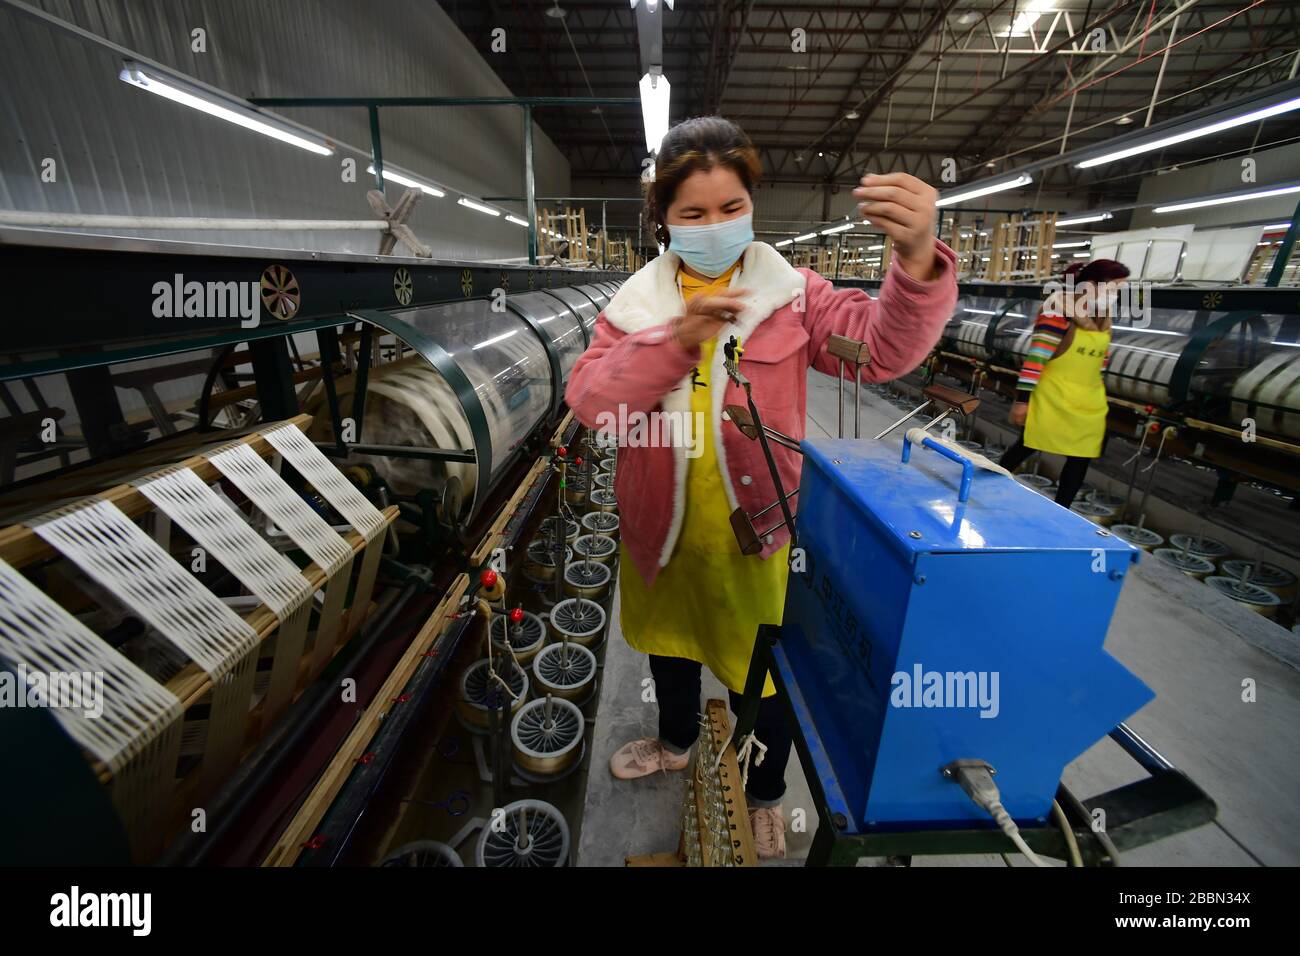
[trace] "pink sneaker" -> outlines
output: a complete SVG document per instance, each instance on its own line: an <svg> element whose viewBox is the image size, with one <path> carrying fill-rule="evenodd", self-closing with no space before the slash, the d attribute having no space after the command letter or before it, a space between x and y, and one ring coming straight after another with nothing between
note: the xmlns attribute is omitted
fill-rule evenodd
<svg viewBox="0 0 1300 956"><path fill-rule="evenodd" d="M755 849L759 859L780 859L786 857L785 834L786 824L782 809L779 805L774 807L763 807L750 809L750 820L754 838Z"/></svg>
<svg viewBox="0 0 1300 956"><path fill-rule="evenodd" d="M641 778L657 771L676 771L684 769L689 761L689 754L674 754L665 749L658 738L643 738L628 743L613 754L610 761L611 772L616 778L625 780Z"/></svg>

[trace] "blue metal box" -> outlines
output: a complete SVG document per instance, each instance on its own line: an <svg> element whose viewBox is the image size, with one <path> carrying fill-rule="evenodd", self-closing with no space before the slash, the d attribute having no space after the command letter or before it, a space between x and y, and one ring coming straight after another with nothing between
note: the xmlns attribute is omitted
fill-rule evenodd
<svg viewBox="0 0 1300 956"><path fill-rule="evenodd" d="M1140 552L1092 523L1000 474L966 468L929 447L912 446L910 461L901 461L898 442L807 440L796 520L806 569L790 575L777 660L818 765L827 769L850 817L850 830L936 828L992 822L939 769L957 758L980 758L993 765L1006 810L1020 822L1045 821L1065 765L1155 696L1146 686L1101 648L1124 580ZM958 501L964 469L970 500Z"/></svg>

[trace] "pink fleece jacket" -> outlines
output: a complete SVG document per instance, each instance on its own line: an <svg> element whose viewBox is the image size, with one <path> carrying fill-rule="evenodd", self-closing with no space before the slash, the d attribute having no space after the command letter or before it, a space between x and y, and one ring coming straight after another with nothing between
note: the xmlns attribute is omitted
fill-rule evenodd
<svg viewBox="0 0 1300 956"><path fill-rule="evenodd" d="M685 310L676 280L679 258L669 251L650 262L627 281L598 318L590 348L578 359L566 388L566 401L582 423L620 438L615 482L622 542L648 586L669 561L682 524L690 441L678 427L690 410L691 371L701 360L700 348L682 349L667 335L667 321ZM807 367L837 376L839 362L825 351L829 336L838 334L866 342L872 361L862 369L865 382L895 379L915 368L933 348L956 302L955 256L947 246L937 243L936 278L922 283L893 263L876 299L857 289L838 289L811 270L795 269L770 246L756 241L749 246L731 285L749 293L733 329L743 346L741 365L765 424L799 440L805 435ZM776 494L758 442L748 439L722 416L725 404L745 405L744 393L723 372L724 349L715 349L714 367L701 377L711 384L713 438L729 503L751 514L774 502ZM772 446L781 480L787 491L798 486L802 458L796 453ZM782 528L765 538L761 557L766 558L786 544L789 530ZM636 441L638 412L651 422Z"/></svg>

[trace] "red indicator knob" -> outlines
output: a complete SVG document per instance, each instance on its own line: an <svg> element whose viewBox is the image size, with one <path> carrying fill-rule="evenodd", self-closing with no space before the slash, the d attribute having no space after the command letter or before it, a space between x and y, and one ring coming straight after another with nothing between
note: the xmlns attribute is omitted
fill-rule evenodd
<svg viewBox="0 0 1300 956"><path fill-rule="evenodd" d="M489 589L494 588L497 582L498 578L497 572L491 569L487 569L481 573L480 580L482 587Z"/></svg>
<svg viewBox="0 0 1300 956"><path fill-rule="evenodd" d="M574 461L575 465L580 467L583 463L583 457L576 457Z"/></svg>
<svg viewBox="0 0 1300 956"><path fill-rule="evenodd" d="M509 619L512 624L520 624L524 619L524 613L521 607L515 607L509 613Z"/></svg>
<svg viewBox="0 0 1300 956"><path fill-rule="evenodd" d="M563 458L567 456L567 447L562 445L562 446L557 447L556 452L559 457Z"/></svg>

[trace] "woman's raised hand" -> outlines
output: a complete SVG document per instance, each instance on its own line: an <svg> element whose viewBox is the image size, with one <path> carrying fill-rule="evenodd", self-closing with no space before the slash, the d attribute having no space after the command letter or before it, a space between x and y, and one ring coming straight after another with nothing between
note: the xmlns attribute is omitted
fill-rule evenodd
<svg viewBox="0 0 1300 956"><path fill-rule="evenodd" d="M716 336L722 328L735 321L737 313L741 310L746 289L728 288L707 296L696 296L687 305L686 314L674 317L669 326L674 340L682 348L691 349Z"/></svg>
<svg viewBox="0 0 1300 956"><path fill-rule="evenodd" d="M862 216L878 227L893 240L893 255L897 257L902 268L912 277L924 281L933 278L935 263L935 227L937 191L920 179L905 173L892 173L883 175L864 175L852 194L861 201L858 208Z"/></svg>

